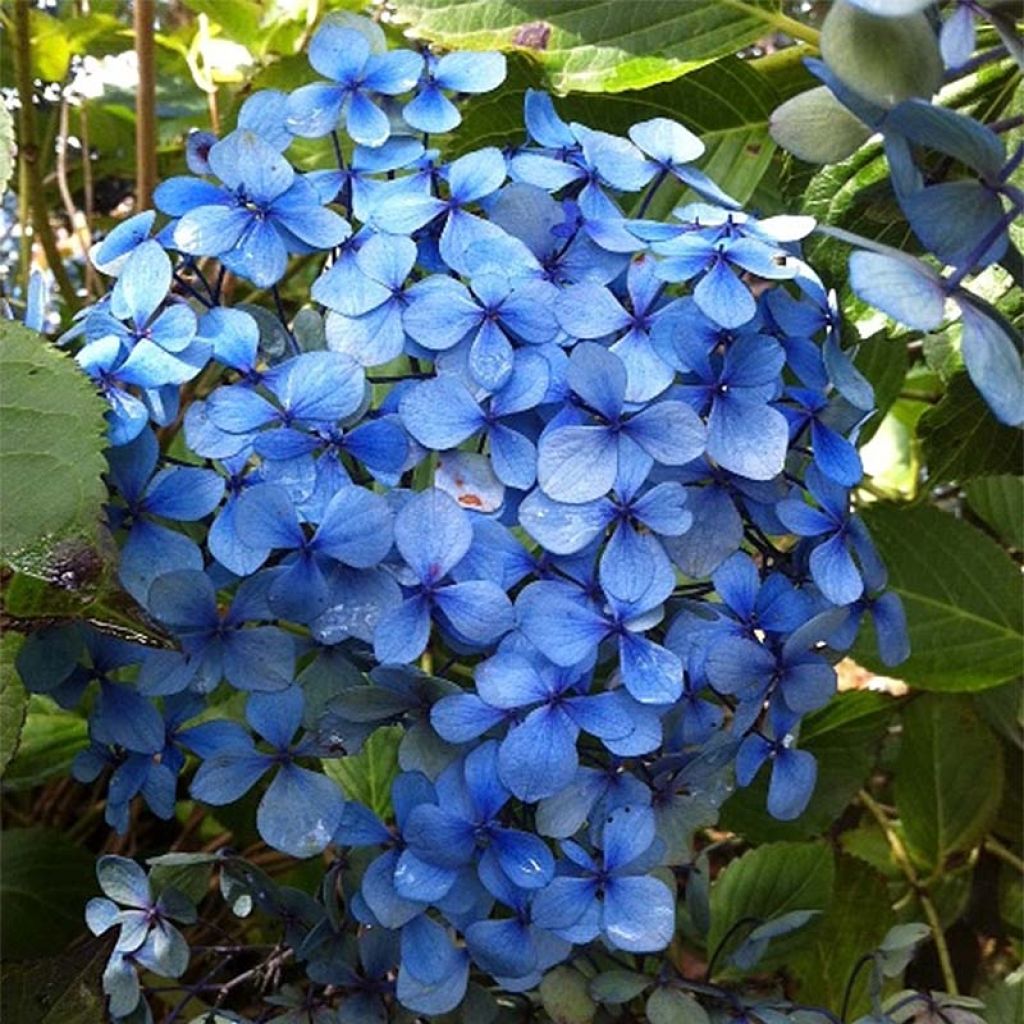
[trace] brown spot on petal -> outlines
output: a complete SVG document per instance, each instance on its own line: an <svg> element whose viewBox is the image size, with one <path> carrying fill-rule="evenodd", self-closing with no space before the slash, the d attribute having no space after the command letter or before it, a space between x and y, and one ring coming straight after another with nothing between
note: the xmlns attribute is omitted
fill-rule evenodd
<svg viewBox="0 0 1024 1024"><path fill-rule="evenodd" d="M476 508L482 507L484 503L481 498L473 494L464 494L459 496L457 500L460 505Z"/></svg>

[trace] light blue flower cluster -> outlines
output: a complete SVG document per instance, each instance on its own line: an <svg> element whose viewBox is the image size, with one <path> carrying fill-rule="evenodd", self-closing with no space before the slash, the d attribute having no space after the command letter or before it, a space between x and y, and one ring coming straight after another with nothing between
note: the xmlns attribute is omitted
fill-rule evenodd
<svg viewBox="0 0 1024 1024"><path fill-rule="evenodd" d="M691 864L690 836L730 792L770 766L769 811L785 820L799 816L815 788L816 760L799 746L800 717L831 699L837 661L869 613L886 662L906 656L903 612L849 496L862 473L853 440L874 399L841 343L837 304L799 253L810 219L749 215L691 164L704 148L683 126L660 117L634 126L627 139L561 119L547 94L526 94L526 140L510 152L488 147L449 160L411 132L447 133L460 119L450 95L492 90L504 74L500 56L389 52L376 25L333 14L313 36L309 60L327 82L251 96L228 137L193 139L189 176L161 184L153 211L134 216L100 243L93 261L117 282L71 331L79 362L109 401L109 523L121 546L120 577L168 644L135 644L76 625L34 633L19 656L25 682L67 705L93 694L90 747L75 763L79 779L111 772L106 820L123 831L135 795L168 818L183 770L193 799L218 807L260 785L257 826L268 844L297 857L357 846L372 849L342 921L317 926L391 938L366 954L382 977L397 968L396 997L415 1014L445 1013L463 999L471 966L513 991L528 989L577 945L598 942L635 953L664 949L675 931L674 867ZM404 727L392 822L347 799L320 768L389 722ZM277 348L264 309L225 307L229 275L276 293L292 255L327 259L311 297L325 313L320 348L287 322ZM137 879L124 880L131 912L93 907L94 928L122 924L111 974L118 1016L133 1012L124 964L147 967L154 946L178 940ZM337 168L298 172L285 155L293 136L320 139ZM660 188L690 189L666 223L642 216ZM220 718L218 693L244 692L244 722Z"/></svg>

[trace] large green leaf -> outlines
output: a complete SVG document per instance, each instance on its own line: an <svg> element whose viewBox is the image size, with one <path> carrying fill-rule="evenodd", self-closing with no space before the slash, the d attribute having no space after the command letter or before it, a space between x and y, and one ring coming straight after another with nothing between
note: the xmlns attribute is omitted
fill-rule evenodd
<svg viewBox="0 0 1024 1024"><path fill-rule="evenodd" d="M728 865L711 888L711 927L708 937L708 952L716 951L728 937L727 948L734 948L750 929L740 924L743 919L751 919L750 928L756 921L765 922L795 910L824 910L830 898L834 877L834 866L831 851L822 843L801 843L779 842L756 847ZM767 955L760 960L761 967L783 959L803 942L816 925L812 924L793 934L774 940ZM720 955L717 961L722 965L726 959Z"/></svg>
<svg viewBox="0 0 1024 1024"><path fill-rule="evenodd" d="M29 698L28 709L16 754L8 766L3 781L5 789L26 789L36 785L55 775L67 772L76 753L88 743L88 733L86 719L61 708L49 698L41 695L33 695Z"/></svg>
<svg viewBox="0 0 1024 1024"><path fill-rule="evenodd" d="M754 192L768 168L776 148L768 134L769 118L778 98L771 79L755 70L750 64L730 55L675 81L636 91L626 91L602 95L572 94L555 102L562 117L623 134L638 121L660 116L678 120L705 141L706 152L697 164L728 192L745 202ZM521 143L524 139L523 100L526 89L540 84L537 74L525 61L512 59L508 83L501 90L467 103L464 120L448 151L455 156L479 146ZM665 215L682 193L667 182L650 208L650 216Z"/></svg>
<svg viewBox="0 0 1024 1024"><path fill-rule="evenodd" d="M376 730L368 739L358 754L323 761L325 773L339 783L347 796L360 802L385 818L391 815L391 786L399 770L398 749L403 733L401 726L385 726Z"/></svg>
<svg viewBox="0 0 1024 1024"><path fill-rule="evenodd" d="M885 879L866 864L851 857L841 857L837 865L835 890L825 913L807 942L786 965L787 971L795 978L799 1000L805 1004L837 1008L842 1005L848 979L857 963L866 952L878 945L891 924L891 910ZM855 1019L868 1008L867 992L869 972L862 971L852 992L849 1019Z"/></svg>
<svg viewBox="0 0 1024 1024"><path fill-rule="evenodd" d="M924 458L931 482L962 481L985 475L1018 472L1024 458L1024 439L1020 431L1002 424L997 421L964 371L954 376L943 399L922 416L918 428Z"/></svg>
<svg viewBox="0 0 1024 1024"><path fill-rule="evenodd" d="M864 517L888 570L890 587L901 596L907 615L911 648L910 658L894 670L878 660L872 628L865 630L853 653L857 661L876 672L894 673L921 689L955 691L979 690L1017 677L1021 670L1021 653L1024 640L1020 615L1024 590L1019 569L1003 550L983 532L935 508L880 506L865 510Z"/></svg>
<svg viewBox="0 0 1024 1024"><path fill-rule="evenodd" d="M803 814L793 821L777 821L766 812L767 772L762 772L755 783L732 796L722 808L721 822L724 827L754 842L811 837L823 833L842 812L871 770L878 744L895 710L894 700L882 694L861 691L840 694L826 707L808 716L802 725L800 747L814 754L818 763L818 777L812 798Z"/></svg>
<svg viewBox="0 0 1024 1024"><path fill-rule="evenodd" d="M28 695L14 667L14 660L24 638L18 633L8 632L0 636L0 777L16 753L27 711Z"/></svg>
<svg viewBox="0 0 1024 1024"><path fill-rule="evenodd" d="M915 856L930 866L940 867L950 854L968 850L981 839L993 821L1001 801L1004 774L1002 750L994 734L981 718L969 696L926 694L912 701L904 711L902 740L895 771L895 799L906 842Z"/></svg>
<svg viewBox="0 0 1024 1024"><path fill-rule="evenodd" d="M966 486L965 490L968 503L973 511L1008 545L1019 550L1024 548L1024 477L1009 475L976 478Z"/></svg>
<svg viewBox="0 0 1024 1024"><path fill-rule="evenodd" d="M43 828L5 829L0 847L0 900L4 909L0 921L0 935L5 957L19 959L45 955L61 948L72 938L85 930L83 914L85 902L97 889L94 873L94 857L89 851L74 845L60 832Z"/></svg>
<svg viewBox="0 0 1024 1024"><path fill-rule="evenodd" d="M4 963L2 974L3 1001L5 1024L94 1024L104 1018L104 1000L101 988L101 979L110 944L101 940L95 940L60 956L19 963Z"/></svg>
<svg viewBox="0 0 1024 1024"><path fill-rule="evenodd" d="M0 491L4 495L0 513L0 555L44 564L56 545L93 535L106 493L100 476L104 469L104 404L89 381L69 356L61 353L38 334L13 321L0 321Z"/></svg>
<svg viewBox="0 0 1024 1024"><path fill-rule="evenodd" d="M622 0L561 0L556 5L547 0L398 0L394 5L399 22L407 24L412 34L452 48L526 50L540 63L556 91L614 92L642 88L676 78L761 38L781 22L777 0L647 0L643 3L629 3Z"/></svg>

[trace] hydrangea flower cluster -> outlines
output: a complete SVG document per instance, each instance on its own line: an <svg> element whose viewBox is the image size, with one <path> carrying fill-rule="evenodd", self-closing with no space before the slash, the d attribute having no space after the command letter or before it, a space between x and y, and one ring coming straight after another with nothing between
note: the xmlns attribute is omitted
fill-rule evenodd
<svg viewBox="0 0 1024 1024"><path fill-rule="evenodd" d="M800 717L827 704L837 685L833 666L870 615L884 660L896 664L907 652L903 611L850 497L862 474L854 440L874 401L843 343L837 303L799 253L811 219L748 214L692 165L703 145L681 125L661 117L633 126L627 139L562 119L546 93L526 94L524 143L506 151L487 146L450 160L428 138L459 124L452 96L494 89L505 71L501 56L388 51L379 28L365 19L333 14L313 36L309 60L325 82L250 96L229 136L192 138L189 176L163 182L156 207L115 228L94 253L95 266L117 279L108 295L82 315L67 339L109 403L109 524L120 544L120 579L167 642L139 643L76 624L35 633L19 655L24 680L66 706L90 699L90 746L75 762L81 780L110 771L106 820L124 831L134 797L169 818L182 774L194 799L218 807L260 786L257 826L266 843L295 857L366 847L342 920L324 919L307 951L312 973L347 984L325 949L347 929L359 932L365 970L394 976L398 1001L416 1014L442 1014L463 1000L471 967L520 992L583 943L640 953L664 949L675 931L675 874L695 856L689 840L733 788L769 772L768 810L783 820L799 816L815 788L816 759L799 745ZM107 892L134 910L99 902L90 912L95 929L121 924L110 985L119 1017L135 1012L128 968L177 953L176 931L136 877ZM389 821L346 797L322 769L323 761L357 751L378 726L404 727ZM275 297L295 255L327 264L312 284L314 332L285 323L279 348L262 309L228 307L229 280L240 278ZM300 173L285 156L293 138L324 139L324 168ZM654 190L683 185L687 198L664 223L643 217ZM225 718L225 706L244 706L244 721Z"/></svg>

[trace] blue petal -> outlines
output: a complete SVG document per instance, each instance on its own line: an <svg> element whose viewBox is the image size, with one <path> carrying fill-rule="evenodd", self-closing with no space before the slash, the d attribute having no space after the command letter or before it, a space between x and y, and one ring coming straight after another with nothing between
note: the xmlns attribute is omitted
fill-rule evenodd
<svg viewBox="0 0 1024 1024"><path fill-rule="evenodd" d="M502 870L515 886L526 889L538 889L546 885L553 878L555 865L553 856L544 841L535 835L517 830L500 828L492 834L492 845Z"/></svg>
<svg viewBox="0 0 1024 1024"><path fill-rule="evenodd" d="M499 770L502 780L515 796L524 801L532 803L555 794L569 784L574 777L578 763L576 751L576 737L578 728L562 709L556 706L543 706L531 712L521 724L512 727L499 749Z"/></svg>
<svg viewBox="0 0 1024 1024"><path fill-rule="evenodd" d="M682 695L682 665L675 654L645 638L626 631L619 637L619 648L623 683L631 695L642 704L666 704L675 702Z"/></svg>
<svg viewBox="0 0 1024 1024"><path fill-rule="evenodd" d="M769 787L767 807L771 816L784 821L793 820L802 814L812 796L817 776L817 762L813 755L807 751L786 748L780 751L774 761Z"/></svg>
<svg viewBox="0 0 1024 1024"><path fill-rule="evenodd" d="M945 295L942 283L937 274L920 261L898 253L891 255L862 251L856 251L849 257L849 285L859 297L901 323L919 330L932 331L938 328L944 320Z"/></svg>
<svg viewBox="0 0 1024 1024"><path fill-rule="evenodd" d="M381 664L402 664L415 660L427 646L431 624L428 604L421 595L406 600L398 607L387 611L380 617L374 635L374 655Z"/></svg>
<svg viewBox="0 0 1024 1024"><path fill-rule="evenodd" d="M546 495L554 500L571 504L583 504L604 496L612 489L618 470L617 448L619 443L614 432L603 426L567 426L553 430L542 437L538 450L537 474L539 483Z"/></svg>
<svg viewBox="0 0 1024 1024"><path fill-rule="evenodd" d="M467 514L445 493L434 488L411 496L395 518L395 541L400 553L422 581L437 582L450 572L467 552L472 542L472 528Z"/></svg>
<svg viewBox="0 0 1024 1024"><path fill-rule="evenodd" d="M400 408L403 421L410 434L423 445L434 450L443 450L457 447L483 425L484 417L478 405L464 385L454 377L446 375L422 382L409 389L402 397Z"/></svg>
<svg viewBox="0 0 1024 1024"><path fill-rule="evenodd" d="M612 947L638 953L658 951L667 947L675 932L675 906L672 893L664 883L655 878L643 877L615 877L606 888L602 914L602 931Z"/></svg>
<svg viewBox="0 0 1024 1024"><path fill-rule="evenodd" d="M342 489L332 498L324 512L314 542L317 550L346 565L363 569L375 566L388 554L392 545L392 516L385 498L364 488L353 486Z"/></svg>
<svg viewBox="0 0 1024 1024"><path fill-rule="evenodd" d="M863 582L842 535L835 535L814 548L810 556L810 567L813 580L828 600L837 605L849 604L858 599L863 591Z"/></svg>
<svg viewBox="0 0 1024 1024"><path fill-rule="evenodd" d="M565 595L560 585L540 583L529 585L517 599L516 610L520 627L529 640L547 657L557 664L570 667L591 656L610 628L605 619L577 601Z"/></svg>
<svg viewBox="0 0 1024 1024"><path fill-rule="evenodd" d="M198 769L190 787L190 792L195 799L216 806L232 803L250 790L271 764L269 756L259 753L253 748L249 752L237 751L216 754L203 762Z"/></svg>
<svg viewBox="0 0 1024 1024"><path fill-rule="evenodd" d="M589 502L574 504L553 501L538 489L530 493L519 506L519 522L531 537L540 543L546 550L556 554L571 554L582 550L603 533L615 516L615 508L609 500L602 498Z"/></svg>
<svg viewBox="0 0 1024 1024"><path fill-rule="evenodd" d="M1000 323L978 311L967 302L962 307L963 330L962 351L965 364L972 381L981 393L997 418L1002 422L1015 427L1024 423L1024 371L1020 354L1011 337Z"/></svg>
<svg viewBox="0 0 1024 1024"><path fill-rule="evenodd" d="M484 644L494 642L511 629L515 623L512 605L504 591L495 583L483 579L453 584L437 590L435 594L436 604L460 635L473 643Z"/></svg>
<svg viewBox="0 0 1024 1024"><path fill-rule="evenodd" d="M745 401L731 395L722 395L715 400L708 421L707 454L726 469L752 480L771 480L783 470L789 440L788 425L784 415L776 409L760 401Z"/></svg>
<svg viewBox="0 0 1024 1024"><path fill-rule="evenodd" d="M271 846L296 858L307 858L321 852L331 840L341 818L344 802L338 786L324 775L290 764L284 764L260 801L257 813L257 827L262 838Z"/></svg>

